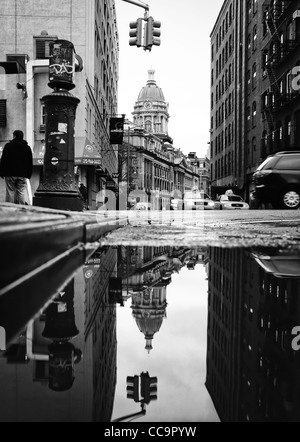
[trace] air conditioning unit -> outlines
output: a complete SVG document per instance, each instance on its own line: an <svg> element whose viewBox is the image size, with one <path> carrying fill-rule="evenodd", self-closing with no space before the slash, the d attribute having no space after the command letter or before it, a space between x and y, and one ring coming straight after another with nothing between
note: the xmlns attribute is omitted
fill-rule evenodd
<svg viewBox="0 0 300 442"><path fill-rule="evenodd" d="M34 37L35 45L35 58L38 60L50 59L50 44L55 41L59 39L58 38L57 36L41 35L40 36L36 36Z"/></svg>

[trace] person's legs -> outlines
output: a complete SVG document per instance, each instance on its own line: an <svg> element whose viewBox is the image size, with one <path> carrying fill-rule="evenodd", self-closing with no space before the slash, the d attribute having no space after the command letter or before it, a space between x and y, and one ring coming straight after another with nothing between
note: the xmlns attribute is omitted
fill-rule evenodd
<svg viewBox="0 0 300 442"><path fill-rule="evenodd" d="M16 181L16 203L22 205L28 204L27 191L27 182L26 178L17 178Z"/></svg>
<svg viewBox="0 0 300 442"><path fill-rule="evenodd" d="M14 177L5 177L6 187L6 202L11 203L15 203L16 197L16 178Z"/></svg>

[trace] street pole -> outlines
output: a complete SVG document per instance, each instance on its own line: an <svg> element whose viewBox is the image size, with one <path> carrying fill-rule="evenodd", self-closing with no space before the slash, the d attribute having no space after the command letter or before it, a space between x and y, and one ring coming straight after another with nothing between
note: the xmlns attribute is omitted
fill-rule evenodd
<svg viewBox="0 0 300 442"><path fill-rule="evenodd" d="M143 2L132 0L121 0L123 1L131 4L142 8L145 9L146 13L148 13L150 9L148 4L143 3Z"/></svg>
<svg viewBox="0 0 300 442"><path fill-rule="evenodd" d="M75 211L83 211L83 202L80 196L74 170L75 162L75 123L76 111L80 100L69 92L75 88L74 80L75 66L75 51L74 46L71 42L64 40L58 40L50 44L50 50L49 87L55 90L52 93L43 97L46 113L46 149L42 180L35 195L34 201L34 205L44 207L55 209Z"/></svg>

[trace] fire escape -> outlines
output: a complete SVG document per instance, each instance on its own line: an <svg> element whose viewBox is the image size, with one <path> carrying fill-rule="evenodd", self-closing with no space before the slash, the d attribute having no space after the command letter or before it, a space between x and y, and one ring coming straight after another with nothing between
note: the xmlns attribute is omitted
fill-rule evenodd
<svg viewBox="0 0 300 442"><path fill-rule="evenodd" d="M285 38L286 32L281 32L289 17L294 19L298 18L297 11L292 17L286 13L292 3L292 0L284 1L280 0L274 1L267 0L264 4L266 8L265 25L269 35L268 41L263 50L265 62L265 74L269 79L270 86L266 96L264 96L265 102L263 108L264 117L267 124L267 132L270 136L276 129L276 113L285 107L299 97L299 93L294 91L285 84L286 74L280 74L282 66L288 64L288 59L300 46L299 40L296 36L296 31L293 39ZM292 82L292 74L289 81Z"/></svg>

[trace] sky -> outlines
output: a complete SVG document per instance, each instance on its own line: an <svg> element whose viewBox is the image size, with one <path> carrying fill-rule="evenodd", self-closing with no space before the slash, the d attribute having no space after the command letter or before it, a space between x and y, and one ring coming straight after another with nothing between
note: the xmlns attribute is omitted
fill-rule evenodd
<svg viewBox="0 0 300 442"><path fill-rule="evenodd" d="M206 365L207 347L208 288L206 269L202 264L198 264L195 270L191 271L184 267L179 274L172 274L172 284L167 287L167 313L160 330L154 337L153 344L153 349L149 355L145 349L146 342L144 336L140 331L133 316L131 307L131 300L127 301L126 306L117 310L118 368L118 378L114 409L113 420L126 415L140 411L139 406L126 398L126 382L127 376L133 376L148 371L151 377L158 377L158 401L150 404L147 408L147 415L136 422L219 422L218 416L205 385L207 373Z"/></svg>
<svg viewBox="0 0 300 442"><path fill-rule="evenodd" d="M223 4L223 0L213 0L209 2L202 0L145 0L150 7L150 16L162 23L161 32L161 47L154 46L151 52L146 52L141 48L129 47L129 23L143 17L144 10L121 0L116 0L116 5L120 45L119 113L124 114L132 121L132 112L139 93L148 80L148 70L152 68L156 71L155 77L158 85L163 90L166 100L169 104L170 119L169 124L169 134L174 141L174 146L180 148L184 153L195 152L200 156L205 155L209 147L208 143L210 139L210 62L211 58L210 35Z"/></svg>

